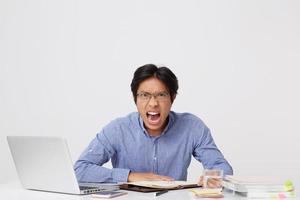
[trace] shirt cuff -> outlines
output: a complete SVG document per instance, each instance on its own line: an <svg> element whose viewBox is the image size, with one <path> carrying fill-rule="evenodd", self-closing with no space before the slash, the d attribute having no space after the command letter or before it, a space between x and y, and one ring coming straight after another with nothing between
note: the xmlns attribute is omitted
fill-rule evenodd
<svg viewBox="0 0 300 200"><path fill-rule="evenodd" d="M112 171L112 177L115 182L127 182L129 173L130 171L129 169L115 168L113 168Z"/></svg>

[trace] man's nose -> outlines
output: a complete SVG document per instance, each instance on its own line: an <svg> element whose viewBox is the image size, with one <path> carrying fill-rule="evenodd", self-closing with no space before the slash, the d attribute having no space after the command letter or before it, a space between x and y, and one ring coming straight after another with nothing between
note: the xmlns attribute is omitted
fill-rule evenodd
<svg viewBox="0 0 300 200"><path fill-rule="evenodd" d="M156 96L152 95L150 99L149 100L148 104L152 106L154 106L158 105L158 100L157 102Z"/></svg>

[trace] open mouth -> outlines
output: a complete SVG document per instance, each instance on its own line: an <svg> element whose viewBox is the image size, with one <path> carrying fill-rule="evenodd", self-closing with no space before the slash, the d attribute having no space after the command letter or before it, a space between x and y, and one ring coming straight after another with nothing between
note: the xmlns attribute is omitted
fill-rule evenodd
<svg viewBox="0 0 300 200"><path fill-rule="evenodd" d="M158 123L160 119L160 113L158 112L154 112L150 111L146 113L148 121L149 121L149 123L154 125Z"/></svg>

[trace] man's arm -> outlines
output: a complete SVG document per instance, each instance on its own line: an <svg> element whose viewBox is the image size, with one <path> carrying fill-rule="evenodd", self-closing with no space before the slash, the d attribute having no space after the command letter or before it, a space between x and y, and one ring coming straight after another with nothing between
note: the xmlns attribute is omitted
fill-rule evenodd
<svg viewBox="0 0 300 200"><path fill-rule="evenodd" d="M156 174L152 173L146 173L134 172L130 172L128 178L128 182L139 181L148 181L152 180L163 181L173 181L176 180L170 177Z"/></svg>
<svg viewBox="0 0 300 200"><path fill-rule="evenodd" d="M202 133L201 136L196 143L194 150L193 156L200 162L201 162L204 168L207 169L221 169L224 171L224 175L231 175L233 174L233 170L231 166L228 162L224 157L220 150L217 147L212 137L209 129L205 126L201 129Z"/></svg>
<svg viewBox="0 0 300 200"><path fill-rule="evenodd" d="M222 169L224 173L224 175L231 175L233 174L233 170L232 168L221 152L216 146L212 137L209 129L204 125L204 127L200 130L202 131L201 136L196 143L194 150L193 156L200 162L201 162L205 170L206 169ZM211 179L207 182L207 186L211 188L219 187L222 185L221 184L220 180ZM198 185L203 186L203 176L200 176L199 180Z"/></svg>
<svg viewBox="0 0 300 200"><path fill-rule="evenodd" d="M111 169L106 168L101 166L105 163L109 161L112 156L116 153L113 147L111 146L109 141L104 134L104 130L107 132L104 128L97 136L89 145L81 155L75 164L74 167L78 182L126 182L148 180L164 180L169 181L174 180L173 178L156 174L149 172L132 172L128 169L115 168ZM137 161L131 161L134 162L139 162Z"/></svg>
<svg viewBox="0 0 300 200"><path fill-rule="evenodd" d="M75 173L79 182L126 182L128 178L128 175L130 171L129 169L125 169L117 168L109 169L101 166L105 163L113 156L115 152L114 150L105 136L103 130L99 133L98 133L96 138L94 138L87 148L84 151L74 165Z"/></svg>

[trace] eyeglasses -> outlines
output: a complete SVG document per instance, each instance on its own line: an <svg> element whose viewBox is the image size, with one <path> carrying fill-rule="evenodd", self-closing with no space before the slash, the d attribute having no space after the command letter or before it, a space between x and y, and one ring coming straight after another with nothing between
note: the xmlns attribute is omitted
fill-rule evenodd
<svg viewBox="0 0 300 200"><path fill-rule="evenodd" d="M160 92L152 94L147 92L141 92L137 94L137 96L140 100L147 101L148 101L153 97L158 101L165 101L169 99L169 93L167 92Z"/></svg>

